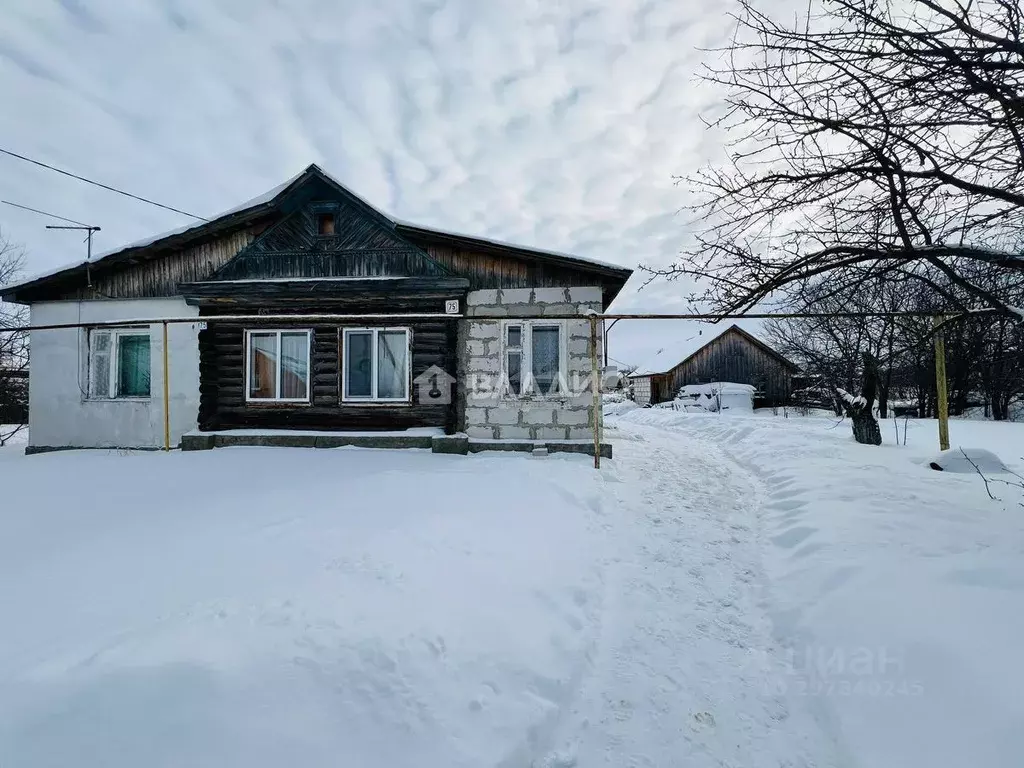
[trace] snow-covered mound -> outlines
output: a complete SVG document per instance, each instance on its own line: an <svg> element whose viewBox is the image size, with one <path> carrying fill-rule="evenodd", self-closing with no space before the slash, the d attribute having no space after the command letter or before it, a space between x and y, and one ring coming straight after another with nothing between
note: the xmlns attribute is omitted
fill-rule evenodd
<svg viewBox="0 0 1024 768"><path fill-rule="evenodd" d="M624 400L614 401L605 400L603 404L603 412L605 416L611 416L620 415L636 409L640 407L634 401L622 399Z"/></svg>
<svg viewBox="0 0 1024 768"><path fill-rule="evenodd" d="M959 447L940 452L928 461L928 465L933 469L955 473L961 473L976 474L980 472L984 474L991 473L1004 473L1008 471L1004 463L997 455L985 449Z"/></svg>
<svg viewBox="0 0 1024 768"><path fill-rule="evenodd" d="M680 390L676 399L686 405L698 406L702 410L710 412L723 412L730 411L753 412L753 398L756 388L751 385L729 382L715 382L702 384L684 385Z"/></svg>
<svg viewBox="0 0 1024 768"><path fill-rule="evenodd" d="M69 452L27 457L0 448L0 764L29 768L48 766L276 768L283 765L428 767L530 765L553 716L565 710L595 639L603 592L600 568L608 540L602 518L601 478L586 456L535 458L519 455L437 456L425 451L322 450L238 448L192 453Z"/></svg>

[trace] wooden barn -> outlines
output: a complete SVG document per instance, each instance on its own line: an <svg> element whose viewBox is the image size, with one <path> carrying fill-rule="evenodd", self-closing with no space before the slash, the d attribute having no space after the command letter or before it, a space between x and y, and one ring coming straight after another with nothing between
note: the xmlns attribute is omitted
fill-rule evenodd
<svg viewBox="0 0 1024 768"><path fill-rule="evenodd" d="M799 372L799 368L764 342L733 324L716 336L698 335L677 344L667 345L630 375L635 400L642 405L658 403L673 400L682 386L718 382L730 382L752 385L756 388L754 406L761 407L784 404L789 401L792 390L792 378Z"/></svg>

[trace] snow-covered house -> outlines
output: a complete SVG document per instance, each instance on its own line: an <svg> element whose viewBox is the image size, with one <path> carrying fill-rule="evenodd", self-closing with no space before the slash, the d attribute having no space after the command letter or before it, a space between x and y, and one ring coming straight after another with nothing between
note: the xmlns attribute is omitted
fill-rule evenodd
<svg viewBox="0 0 1024 768"><path fill-rule="evenodd" d="M596 427L589 380L592 348L588 316L605 310L630 276L631 270L591 260L417 226L385 216L313 164L283 185L222 215L2 289L3 300L31 305L31 326L67 326L31 331L29 451L66 447L159 447L189 438L193 448L218 444L210 435L295 432L383 431L430 444L431 436L464 434L484 447L524 447L543 440L553 449L584 450ZM318 438L317 445L340 444Z"/></svg>
<svg viewBox="0 0 1024 768"><path fill-rule="evenodd" d="M673 400L684 386L705 384L713 382L728 382L754 386L756 406L788 403L792 389L792 377L800 371L798 367L764 342L735 324L714 335L698 334L688 338L667 344L630 374L635 401L643 405Z"/></svg>

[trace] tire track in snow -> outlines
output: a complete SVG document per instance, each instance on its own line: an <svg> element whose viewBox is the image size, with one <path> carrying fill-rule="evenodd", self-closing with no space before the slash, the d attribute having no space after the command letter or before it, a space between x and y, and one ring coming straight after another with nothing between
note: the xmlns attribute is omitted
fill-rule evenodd
<svg viewBox="0 0 1024 768"><path fill-rule="evenodd" d="M610 579L602 634L571 711L562 713L557 742L561 747L533 764L553 768L561 766L821 766L834 765L832 745L808 714L782 696L782 669L762 602L765 582L760 562L758 517L763 486L712 443L663 430L630 424L616 443L616 459L607 474L617 510L620 551Z"/></svg>

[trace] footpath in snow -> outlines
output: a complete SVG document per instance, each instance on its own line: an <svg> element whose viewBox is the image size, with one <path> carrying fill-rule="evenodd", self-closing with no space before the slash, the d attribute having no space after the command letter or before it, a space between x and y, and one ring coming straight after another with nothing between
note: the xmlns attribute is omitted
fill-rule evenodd
<svg viewBox="0 0 1024 768"><path fill-rule="evenodd" d="M784 660L762 602L764 583L757 526L758 488L752 477L709 442L680 439L679 434L634 425L607 433L615 443L615 460L606 472L609 492L620 509L617 559L609 568L608 604L603 611L601 637L594 650L590 671L561 730L563 743L544 766L741 766L745 768L837 765L834 743L801 700L787 691Z"/></svg>
<svg viewBox="0 0 1024 768"><path fill-rule="evenodd" d="M14 449L0 450L5 495L0 522L0 765L36 768L67 765L138 766L389 766L413 768L567 766L733 766L773 768L834 765L830 740L785 691L765 609L751 477L716 451L655 429L638 428L616 442L616 460L597 473L586 456L437 456L428 452L233 448L204 453L71 452L25 457Z"/></svg>
<svg viewBox="0 0 1024 768"><path fill-rule="evenodd" d="M1024 659L1019 652L1024 631L1024 513L1021 489L995 483L992 489L1000 501L990 501L980 476L935 472L924 465L935 450L935 422L911 422L910 446L859 446L850 439L848 426L824 419L688 414L644 408L608 420L624 435L651 430L706 450L746 469L763 499L757 521L766 580L763 602L772 618L774 636L784 649L784 690L802 700L838 742L842 764L871 768L1020 767L1024 751ZM1017 472L1024 470L1024 425L954 421L952 427L953 444L993 449Z"/></svg>

